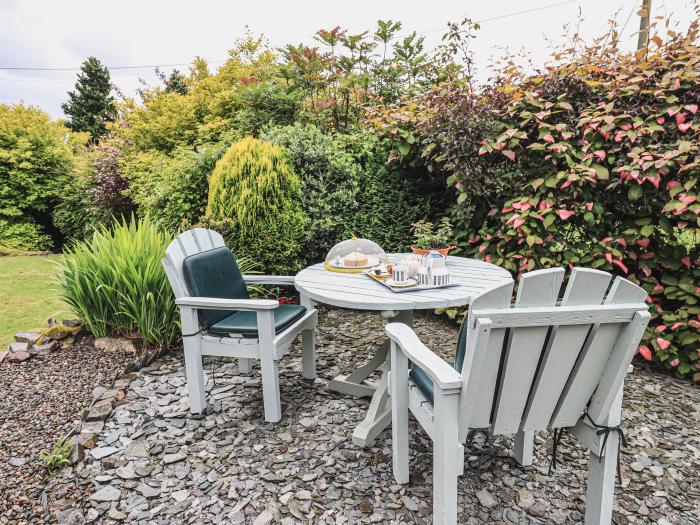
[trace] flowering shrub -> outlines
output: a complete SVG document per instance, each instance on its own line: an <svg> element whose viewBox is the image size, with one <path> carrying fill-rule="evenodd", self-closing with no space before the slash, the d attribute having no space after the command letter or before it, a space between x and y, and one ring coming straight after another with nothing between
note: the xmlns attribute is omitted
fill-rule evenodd
<svg viewBox="0 0 700 525"><path fill-rule="evenodd" d="M515 273L553 266L589 266L623 275L648 291L652 319L639 353L647 360L655 360L680 373L700 380L700 206L697 194L700 169L700 47L696 44L697 26L693 25L687 35L675 37L665 44L655 37L656 49L626 56L611 48L594 47L539 76L496 84L490 99L475 101L467 90L456 88L451 96L444 87L429 100L420 125L422 154L440 167L450 169L448 181L457 191L456 219L461 220L461 246L466 253L507 268ZM481 108L481 113L465 116L459 110L472 107ZM474 141L474 130L483 130L483 121L491 128ZM470 202L470 216L460 215L460 206ZM503 176L480 184L489 174ZM458 162L467 155L471 158L465 165ZM446 118L455 131L446 130Z"/></svg>

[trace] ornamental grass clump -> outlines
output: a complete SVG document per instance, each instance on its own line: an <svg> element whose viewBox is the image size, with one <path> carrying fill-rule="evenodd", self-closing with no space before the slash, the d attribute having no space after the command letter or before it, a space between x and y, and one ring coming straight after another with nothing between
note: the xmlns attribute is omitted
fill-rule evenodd
<svg viewBox="0 0 700 525"><path fill-rule="evenodd" d="M179 335L178 313L173 294L161 263L166 248L173 238L172 234L155 226L148 217L137 220L116 222L111 230L105 227L98 229L90 240L76 243L72 248L66 249L59 265L58 283L61 297L84 322L87 329L96 337L111 335L139 335L147 347L168 347Z"/></svg>
<svg viewBox="0 0 700 525"><path fill-rule="evenodd" d="M306 218L301 206L301 181L294 172L283 148L249 137L232 144L217 164L209 180L209 195L205 222L214 229L222 231L230 248L236 253L246 253L266 270L276 272L286 272L298 269L301 241Z"/></svg>

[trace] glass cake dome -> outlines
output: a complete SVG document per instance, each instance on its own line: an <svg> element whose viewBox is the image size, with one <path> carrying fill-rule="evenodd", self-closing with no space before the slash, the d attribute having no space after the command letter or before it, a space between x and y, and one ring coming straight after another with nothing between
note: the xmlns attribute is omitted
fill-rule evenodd
<svg viewBox="0 0 700 525"><path fill-rule="evenodd" d="M330 250L325 260L325 266L328 270L344 272L358 272L366 269L375 267L386 261L386 255L384 251L381 247L371 240L353 237L353 238L339 242Z"/></svg>

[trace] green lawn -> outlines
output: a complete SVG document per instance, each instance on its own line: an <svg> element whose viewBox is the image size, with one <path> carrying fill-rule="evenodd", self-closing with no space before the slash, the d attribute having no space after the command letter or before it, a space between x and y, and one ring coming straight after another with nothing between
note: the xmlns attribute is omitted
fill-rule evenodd
<svg viewBox="0 0 700 525"><path fill-rule="evenodd" d="M52 281L56 271L54 262L59 256L5 256L0 258L0 349L5 349L5 344L11 342L13 335L16 331L46 326L47 319L51 317L62 319L70 317L70 313L66 305L59 300L57 292Z"/></svg>

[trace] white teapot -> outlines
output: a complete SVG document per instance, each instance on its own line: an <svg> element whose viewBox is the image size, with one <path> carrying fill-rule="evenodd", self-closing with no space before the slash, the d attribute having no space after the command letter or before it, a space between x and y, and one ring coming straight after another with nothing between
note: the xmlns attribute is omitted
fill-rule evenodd
<svg viewBox="0 0 700 525"><path fill-rule="evenodd" d="M422 261L422 265L417 274L417 280L419 284L432 287L448 285L450 281L449 273L445 265L446 258L436 252L431 252L423 256Z"/></svg>

